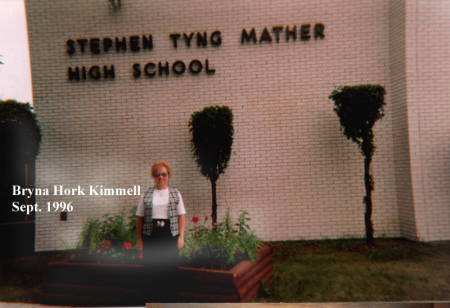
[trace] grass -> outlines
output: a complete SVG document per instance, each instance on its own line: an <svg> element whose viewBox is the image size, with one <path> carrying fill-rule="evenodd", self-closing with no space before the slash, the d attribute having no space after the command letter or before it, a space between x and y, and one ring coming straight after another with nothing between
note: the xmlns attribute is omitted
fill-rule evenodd
<svg viewBox="0 0 450 308"><path fill-rule="evenodd" d="M399 239L375 239L375 246L366 246L364 240L358 239L329 240L310 242L306 241L296 242L279 242L270 244L273 248L274 279L270 285L264 288L262 293L253 302L338 302L395 301L450 301L450 245L442 245L438 246Z"/></svg>
<svg viewBox="0 0 450 308"><path fill-rule="evenodd" d="M65 259L67 254L50 252L48 253L36 253L30 257L11 259L0 259L0 302L11 302L32 303L36 303L41 290L41 286L44 281L44 277L47 266L49 262Z"/></svg>
<svg viewBox="0 0 450 308"><path fill-rule="evenodd" d="M268 302L338 302L395 301L450 301L450 245L433 245L398 239L375 239L375 246L367 247L362 239L345 239L343 240L301 241L274 242L269 244L273 247L274 280L270 285L263 288L263 292L253 301L261 303ZM49 262L60 260L66 257L63 253L37 253L32 257L16 259L0 260L0 302L12 302L37 303L46 268Z"/></svg>

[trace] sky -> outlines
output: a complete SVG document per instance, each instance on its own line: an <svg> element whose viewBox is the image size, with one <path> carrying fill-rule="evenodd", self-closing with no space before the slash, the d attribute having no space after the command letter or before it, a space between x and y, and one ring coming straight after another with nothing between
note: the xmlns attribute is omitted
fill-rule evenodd
<svg viewBox="0 0 450 308"><path fill-rule="evenodd" d="M0 62L4 63L0 65L0 100L14 99L20 102L27 102L32 103L31 74L26 21L24 0L0 0Z"/></svg>

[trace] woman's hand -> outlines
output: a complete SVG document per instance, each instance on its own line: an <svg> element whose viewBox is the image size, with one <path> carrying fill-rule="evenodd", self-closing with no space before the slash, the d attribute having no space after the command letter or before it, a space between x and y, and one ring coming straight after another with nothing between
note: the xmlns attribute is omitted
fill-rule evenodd
<svg viewBox="0 0 450 308"><path fill-rule="evenodd" d="M143 246L142 235L143 227L144 217L137 216L137 225L136 223L137 230L137 242L136 244L138 249L142 254L143 250Z"/></svg>
<svg viewBox="0 0 450 308"><path fill-rule="evenodd" d="M179 251L184 245L184 236L178 236L177 245Z"/></svg>
<svg viewBox="0 0 450 308"><path fill-rule="evenodd" d="M177 242L178 250L180 250L184 245L184 239L185 221L185 216L184 214L178 216L179 234Z"/></svg>
<svg viewBox="0 0 450 308"><path fill-rule="evenodd" d="M143 252L143 242L142 237L141 239L137 239L137 244L136 242L137 246L137 249L141 252Z"/></svg>

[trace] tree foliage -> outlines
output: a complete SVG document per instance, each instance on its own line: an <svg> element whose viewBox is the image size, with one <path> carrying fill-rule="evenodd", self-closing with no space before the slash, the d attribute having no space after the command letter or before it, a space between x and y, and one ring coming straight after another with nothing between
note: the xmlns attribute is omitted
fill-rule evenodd
<svg viewBox="0 0 450 308"><path fill-rule="evenodd" d="M370 166L375 149L373 127L377 121L384 116L384 108L385 104L384 97L386 93L385 89L380 85L369 85L347 86L340 87L332 92L329 98L335 100L335 106L334 111L339 116L341 127L345 136L358 144L362 154L365 158L365 181L366 195L363 202L366 204L365 223L367 244L373 244L373 224L371 220L372 208L372 192L374 188L374 182L370 170Z"/></svg>
<svg viewBox="0 0 450 308"><path fill-rule="evenodd" d="M14 100L8 100L4 101L0 101L0 145L2 157L6 156L20 157L25 156L34 158L38 155L40 150L41 134L40 126L36 118L36 116L32 111L33 107L31 107L29 103L20 103Z"/></svg>
<svg viewBox="0 0 450 308"><path fill-rule="evenodd" d="M226 106L212 106L204 108L202 111L192 113L189 125L189 130L192 135L191 142L191 148L193 155L202 175L206 177L211 181L212 189L212 216L213 223L217 222L216 182L220 174L224 173L231 155L231 151L234 131L233 126L233 117L232 110Z"/></svg>

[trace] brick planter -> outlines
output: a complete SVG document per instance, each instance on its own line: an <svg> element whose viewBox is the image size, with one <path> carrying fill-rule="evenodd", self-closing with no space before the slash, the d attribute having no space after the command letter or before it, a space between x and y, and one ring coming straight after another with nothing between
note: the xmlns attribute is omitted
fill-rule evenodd
<svg viewBox="0 0 450 308"><path fill-rule="evenodd" d="M139 281L142 281L142 265L116 264L76 263L71 263L67 261L61 261L49 265L41 294L40 302L44 304L56 305L95 306L117 306L122 305L127 306L140 305L144 304L139 286Z"/></svg>
<svg viewBox="0 0 450 308"><path fill-rule="evenodd" d="M142 276L142 265L120 264L72 263L66 261L49 264L45 284L42 290L40 302L45 304L66 305L85 305L94 306L123 305L128 306L141 305L145 304L140 289L140 282L146 278ZM272 253L271 247L265 246L258 251L256 264L248 260L242 261L230 270L211 270L200 268L179 267L180 275L180 284L179 301L184 302L246 302L253 298L261 286L261 282L267 283L273 278Z"/></svg>
<svg viewBox="0 0 450 308"><path fill-rule="evenodd" d="M182 301L203 302L246 302L253 298L261 286L262 281L267 284L273 278L272 251L269 246L263 246L257 254L257 260L255 264L249 260L242 261L230 270L212 270L200 268L194 268L180 267L180 291L179 296Z"/></svg>

